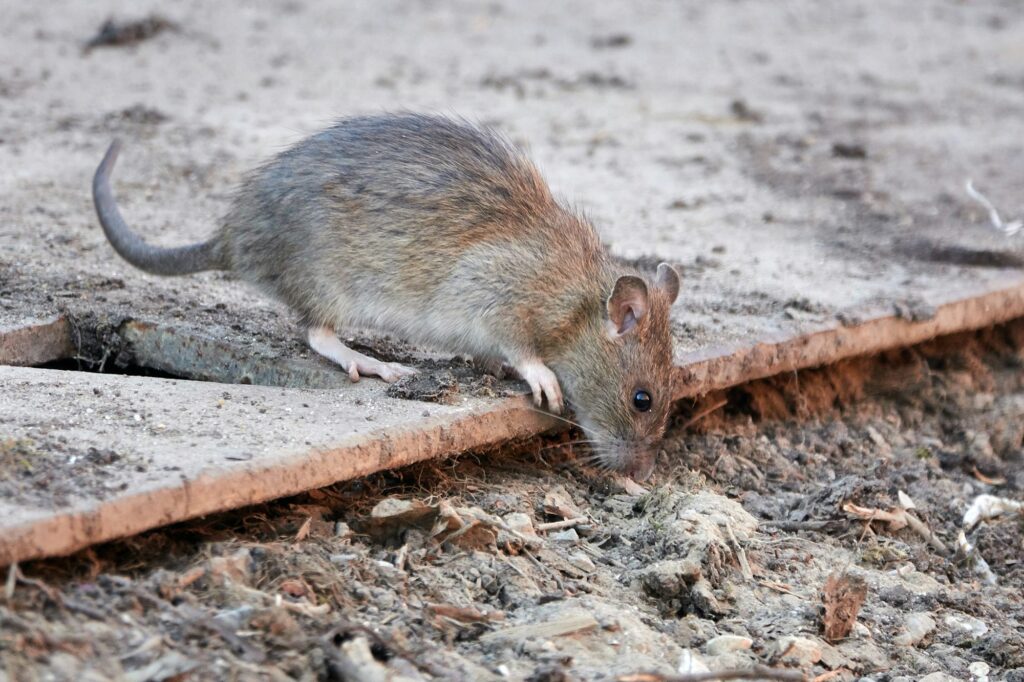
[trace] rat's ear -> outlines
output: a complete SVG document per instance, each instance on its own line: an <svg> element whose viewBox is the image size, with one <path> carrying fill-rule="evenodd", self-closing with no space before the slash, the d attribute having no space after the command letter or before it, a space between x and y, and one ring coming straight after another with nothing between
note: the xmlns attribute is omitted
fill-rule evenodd
<svg viewBox="0 0 1024 682"><path fill-rule="evenodd" d="M648 291L646 283L639 277L631 275L625 275L618 278L612 292L607 301L607 308L613 336L620 336L629 332L646 313L648 308Z"/></svg>
<svg viewBox="0 0 1024 682"><path fill-rule="evenodd" d="M679 294L680 286L680 278L677 271L670 264L662 262L657 269L656 286L666 292L669 298L669 304L674 303Z"/></svg>

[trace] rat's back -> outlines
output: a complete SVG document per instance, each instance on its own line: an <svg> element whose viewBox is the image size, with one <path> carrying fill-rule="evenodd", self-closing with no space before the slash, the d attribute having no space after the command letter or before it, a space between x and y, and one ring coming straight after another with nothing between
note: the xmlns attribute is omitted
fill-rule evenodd
<svg viewBox="0 0 1024 682"><path fill-rule="evenodd" d="M242 186L225 221L222 238L232 270L278 295L303 315L307 323L334 326L356 325L376 328L452 345L452 332L453 319L501 307L501 298L527 281L548 278L552 269L599 258L602 247L589 224L567 213L556 202L533 164L504 138L489 130L444 117L407 114L349 118L285 151L252 174ZM462 345L479 346L467 337Z"/></svg>

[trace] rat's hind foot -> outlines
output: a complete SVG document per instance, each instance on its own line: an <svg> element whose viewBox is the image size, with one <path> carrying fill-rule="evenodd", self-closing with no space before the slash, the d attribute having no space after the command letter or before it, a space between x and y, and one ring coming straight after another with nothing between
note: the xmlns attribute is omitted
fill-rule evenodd
<svg viewBox="0 0 1024 682"><path fill-rule="evenodd" d="M542 398L546 398L549 410L556 414L561 414L563 406L563 399L559 383L554 373L539 360L533 359L516 364L515 369L519 374L529 385L531 389L535 406L541 407Z"/></svg>
<svg viewBox="0 0 1024 682"><path fill-rule="evenodd" d="M333 330L325 327L313 327L308 330L308 343L313 350L344 368L353 382L358 382L361 376L376 376L389 383L397 381L400 377L416 373L416 370L397 363L384 362L365 355L348 347L341 342Z"/></svg>

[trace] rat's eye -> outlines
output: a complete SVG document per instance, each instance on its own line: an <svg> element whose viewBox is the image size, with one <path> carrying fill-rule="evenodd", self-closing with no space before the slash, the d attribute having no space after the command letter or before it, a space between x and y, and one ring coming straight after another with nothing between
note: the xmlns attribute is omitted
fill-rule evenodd
<svg viewBox="0 0 1024 682"><path fill-rule="evenodd" d="M641 412L646 412L650 410L652 405L652 399L650 394L646 390L640 389L634 393L633 400L633 405L635 409Z"/></svg>

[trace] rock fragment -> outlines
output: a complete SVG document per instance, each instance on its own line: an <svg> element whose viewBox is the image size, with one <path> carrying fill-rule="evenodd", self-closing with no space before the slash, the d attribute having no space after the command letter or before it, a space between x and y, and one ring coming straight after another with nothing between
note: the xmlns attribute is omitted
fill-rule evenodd
<svg viewBox="0 0 1024 682"><path fill-rule="evenodd" d="M936 624L929 614L925 613L913 613L907 615L904 620L904 632L897 636L895 640L896 644L903 646L918 646L937 628Z"/></svg>
<svg viewBox="0 0 1024 682"><path fill-rule="evenodd" d="M749 638L737 635L725 634L716 637L708 641L705 646L706 653L711 656L717 656L734 651L750 649L752 647L753 641Z"/></svg>
<svg viewBox="0 0 1024 682"><path fill-rule="evenodd" d="M776 648L778 656L783 660L792 660L802 667L813 665L822 659L822 648L820 644L812 639L796 636L784 636L776 641Z"/></svg>

